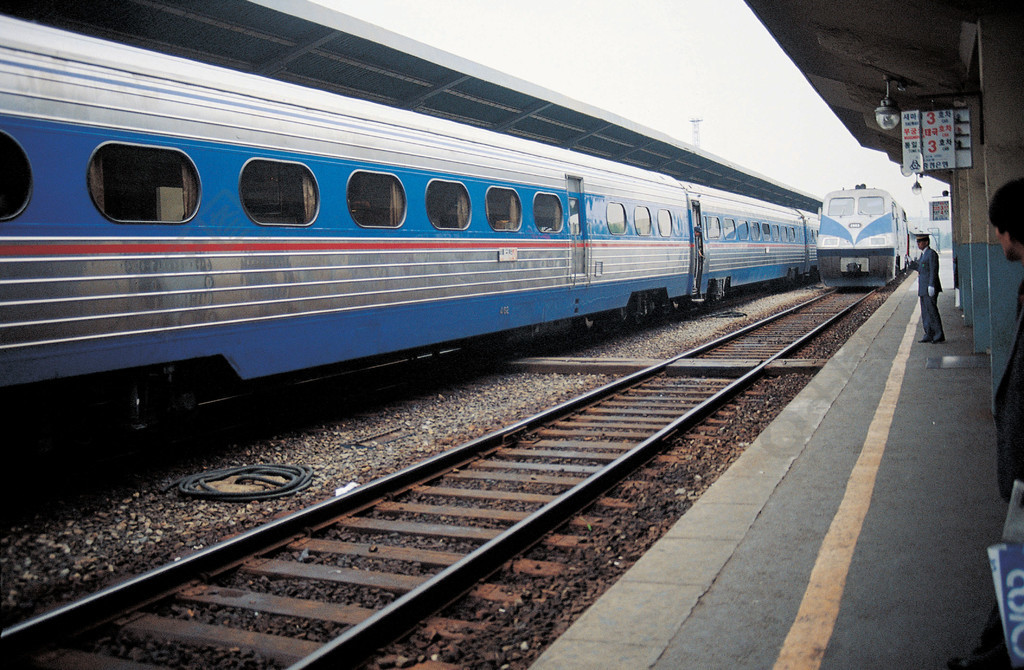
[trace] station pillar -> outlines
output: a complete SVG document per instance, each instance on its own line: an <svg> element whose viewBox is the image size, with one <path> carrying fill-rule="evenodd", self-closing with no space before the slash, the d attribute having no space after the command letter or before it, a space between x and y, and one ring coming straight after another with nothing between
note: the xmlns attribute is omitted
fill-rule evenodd
<svg viewBox="0 0 1024 670"><path fill-rule="evenodd" d="M952 171L950 175L952 223L953 227L954 251L956 256L961 305L966 325L971 326L974 339L973 352L987 352L991 343L988 309L989 300L987 280L978 280L988 276L987 266L989 253L987 202L983 162L979 155L973 168ZM976 112L972 109L972 118L977 118ZM975 151L980 154L980 147Z"/></svg>
<svg viewBox="0 0 1024 670"><path fill-rule="evenodd" d="M998 188L1010 180L1024 177L1024 88L1021 84L1021 74L1024 70L1024 22L1021 13L982 15L978 24L978 37L984 141L983 154L987 203ZM974 281L987 281L993 397L1010 352L1016 319L1017 289L1024 276L1024 269L1019 262L1006 262L992 226L986 225L988 261L986 274L979 274L980 267L975 267ZM975 303L975 324L976 330L982 317L979 306Z"/></svg>

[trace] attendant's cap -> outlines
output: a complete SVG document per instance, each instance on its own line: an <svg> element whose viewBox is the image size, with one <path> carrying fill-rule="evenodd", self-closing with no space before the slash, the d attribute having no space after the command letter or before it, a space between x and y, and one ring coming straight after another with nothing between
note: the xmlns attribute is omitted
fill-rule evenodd
<svg viewBox="0 0 1024 670"><path fill-rule="evenodd" d="M915 238L919 241L930 241L930 235L926 233L917 233Z"/></svg>

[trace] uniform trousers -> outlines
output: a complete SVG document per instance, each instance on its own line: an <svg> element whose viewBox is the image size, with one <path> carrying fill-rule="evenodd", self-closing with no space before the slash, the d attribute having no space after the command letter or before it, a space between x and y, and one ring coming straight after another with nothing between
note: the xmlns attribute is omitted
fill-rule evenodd
<svg viewBox="0 0 1024 670"><path fill-rule="evenodd" d="M944 333L937 305L938 295L931 297L927 295L920 295L920 303L922 318L922 323L924 330L924 340L929 341L940 340L944 339Z"/></svg>

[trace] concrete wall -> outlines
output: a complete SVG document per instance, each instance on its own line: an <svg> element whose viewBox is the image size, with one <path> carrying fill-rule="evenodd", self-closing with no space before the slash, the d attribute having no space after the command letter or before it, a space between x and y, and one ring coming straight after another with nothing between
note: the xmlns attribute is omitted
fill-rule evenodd
<svg viewBox="0 0 1024 670"><path fill-rule="evenodd" d="M981 99L984 135L982 150L986 203L1001 185L1012 179L1024 177L1024 45L1024 19L1019 15L983 16L979 21L979 60L982 92ZM1006 261L991 226L987 224L984 243L978 221L981 216L980 208L972 204L977 184L975 178L969 182L971 247L974 318L976 346L984 346L987 340L992 355L993 395L1008 357L1015 325L1017 288L1024 275L1024 266Z"/></svg>

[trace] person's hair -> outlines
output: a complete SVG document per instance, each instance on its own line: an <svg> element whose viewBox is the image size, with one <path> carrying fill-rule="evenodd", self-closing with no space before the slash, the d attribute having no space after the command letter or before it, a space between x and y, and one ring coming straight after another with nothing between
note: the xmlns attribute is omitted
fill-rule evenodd
<svg viewBox="0 0 1024 670"><path fill-rule="evenodd" d="M1024 178L1019 178L1008 182L998 189L992 198L989 207L989 220L1001 233L1007 233L1016 241L1024 243Z"/></svg>

